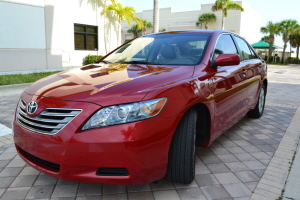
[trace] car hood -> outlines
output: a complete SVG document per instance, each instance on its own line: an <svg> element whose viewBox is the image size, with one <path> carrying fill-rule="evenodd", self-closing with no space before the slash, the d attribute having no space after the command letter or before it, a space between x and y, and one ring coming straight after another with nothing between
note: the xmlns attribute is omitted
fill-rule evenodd
<svg viewBox="0 0 300 200"><path fill-rule="evenodd" d="M94 103L104 106L109 105L132 102L139 101L150 91L159 87L165 86L166 84L175 83L179 80L192 76L194 70L194 66L144 65L122 64L94 64L58 73L42 79L34 83L26 89L26 93L32 95L36 95L59 100L82 101Z"/></svg>

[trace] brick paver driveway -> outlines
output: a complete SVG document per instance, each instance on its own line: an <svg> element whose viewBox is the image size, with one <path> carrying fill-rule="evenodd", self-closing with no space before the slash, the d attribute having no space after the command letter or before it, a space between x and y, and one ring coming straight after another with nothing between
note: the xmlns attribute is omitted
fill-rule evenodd
<svg viewBox="0 0 300 200"><path fill-rule="evenodd" d="M249 199L255 189L256 199L261 195L268 199L275 199L281 194L276 191L270 194L256 186L264 174L271 182L274 178L265 171L284 135L300 103L300 68L274 67L269 67L269 83L265 113L260 119L250 119L246 117L220 137L207 149L197 148L196 176L194 181L188 185L173 184L163 179L159 180L157 184L153 183L135 186L112 186L62 181L39 172L24 163L16 153L11 135L0 137L0 197L5 200L16 199L75 199L79 200L88 199L128 199L133 200L156 199L166 199L170 200L181 199L227 199L244 200ZM20 94L0 96L0 123L10 128L13 111ZM281 188L262 180L260 184L269 188Z"/></svg>

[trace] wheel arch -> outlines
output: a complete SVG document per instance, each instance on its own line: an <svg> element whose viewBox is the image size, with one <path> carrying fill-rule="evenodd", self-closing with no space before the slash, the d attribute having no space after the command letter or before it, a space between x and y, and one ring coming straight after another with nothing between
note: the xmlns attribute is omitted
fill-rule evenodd
<svg viewBox="0 0 300 200"><path fill-rule="evenodd" d="M268 81L266 77L263 81L263 83L265 86L265 93L267 94Z"/></svg>
<svg viewBox="0 0 300 200"><path fill-rule="evenodd" d="M203 103L196 103L189 109L195 109L197 113L197 117L196 138L196 146L201 146L205 147L208 145L211 138L211 115L208 107Z"/></svg>

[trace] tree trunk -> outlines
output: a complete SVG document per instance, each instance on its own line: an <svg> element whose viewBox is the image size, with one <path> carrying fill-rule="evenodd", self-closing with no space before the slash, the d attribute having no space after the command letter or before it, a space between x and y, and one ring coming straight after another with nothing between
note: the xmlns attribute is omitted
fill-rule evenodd
<svg viewBox="0 0 300 200"><path fill-rule="evenodd" d="M268 42L269 44L269 52L268 56L269 54L268 61L271 62L272 62L271 58L272 56L273 48L274 40L274 36L275 35L271 34L270 33ZM276 60L275 61L276 63Z"/></svg>
<svg viewBox="0 0 300 200"><path fill-rule="evenodd" d="M208 27L208 23L205 24L205 29L207 30L209 26Z"/></svg>
<svg viewBox="0 0 300 200"><path fill-rule="evenodd" d="M299 59L299 48L300 46L298 45L296 50L297 52L297 59Z"/></svg>
<svg viewBox="0 0 300 200"><path fill-rule="evenodd" d="M221 30L224 30L224 23L225 19L222 15L222 21Z"/></svg>
<svg viewBox="0 0 300 200"><path fill-rule="evenodd" d="M106 12L103 16L104 20L103 18L103 22L104 30L103 28L104 33L103 31L104 36L103 34L104 39L105 53L106 55L107 53L107 42L106 35L105 31L106 33L105 25L106 21L105 23L106 19L106 16L105 18ZM107 8L106 7L106 0L104 2L104 8L103 9Z"/></svg>
<svg viewBox="0 0 300 200"><path fill-rule="evenodd" d="M153 17L153 33L157 33L159 29L159 0L153 0L154 2Z"/></svg>
<svg viewBox="0 0 300 200"><path fill-rule="evenodd" d="M285 53L287 45L287 41L286 43L285 41L284 46L282 57L281 64L285 63L284 62Z"/></svg>
<svg viewBox="0 0 300 200"><path fill-rule="evenodd" d="M269 62L273 61L271 60L272 52L272 48L273 44L270 43L269 46L268 59Z"/></svg>
<svg viewBox="0 0 300 200"><path fill-rule="evenodd" d="M117 21L119 21L118 25L117 36L117 47L120 46L119 41L120 43L119 38L120 40L120 35L121 35L119 31L120 31L120 29L121 23L120 25L121 21L121 18L119 18L119 20Z"/></svg>

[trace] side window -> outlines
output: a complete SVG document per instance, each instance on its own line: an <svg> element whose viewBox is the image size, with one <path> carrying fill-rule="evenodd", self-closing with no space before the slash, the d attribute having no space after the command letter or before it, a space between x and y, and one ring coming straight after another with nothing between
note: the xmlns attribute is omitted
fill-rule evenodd
<svg viewBox="0 0 300 200"><path fill-rule="evenodd" d="M224 54L238 54L236 47L230 35L221 35L218 40L215 48L214 53L213 60L215 60L219 55Z"/></svg>
<svg viewBox="0 0 300 200"><path fill-rule="evenodd" d="M250 57L253 59L254 59L258 58L255 53L253 49L250 48L252 56Z"/></svg>
<svg viewBox="0 0 300 200"><path fill-rule="evenodd" d="M241 55L243 60L247 60L251 59L256 58L255 54L252 52L246 42L242 39L238 37L234 36L234 37L241 52Z"/></svg>

